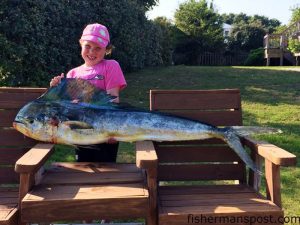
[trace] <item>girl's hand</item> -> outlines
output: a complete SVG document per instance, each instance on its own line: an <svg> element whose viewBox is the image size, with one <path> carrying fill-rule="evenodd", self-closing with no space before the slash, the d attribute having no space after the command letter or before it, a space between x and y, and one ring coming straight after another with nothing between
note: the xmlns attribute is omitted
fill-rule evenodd
<svg viewBox="0 0 300 225"><path fill-rule="evenodd" d="M50 83L50 87L56 86L60 83L62 78L64 78L64 73L60 73L62 74L58 76L56 76L52 79L51 79Z"/></svg>

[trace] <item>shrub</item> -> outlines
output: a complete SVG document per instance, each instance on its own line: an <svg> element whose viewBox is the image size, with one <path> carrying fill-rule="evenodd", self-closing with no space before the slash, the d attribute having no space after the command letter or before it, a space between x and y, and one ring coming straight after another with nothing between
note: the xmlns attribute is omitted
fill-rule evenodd
<svg viewBox="0 0 300 225"><path fill-rule="evenodd" d="M300 41L297 39L289 39L288 46L288 48L287 49L293 53L300 53Z"/></svg>
<svg viewBox="0 0 300 225"><path fill-rule="evenodd" d="M263 66L264 64L264 49L262 48L256 48L258 49L251 50L247 58L244 63L245 66Z"/></svg>
<svg viewBox="0 0 300 225"><path fill-rule="evenodd" d="M123 70L128 71L140 69L146 66L156 66L162 64L161 49L161 43L162 35L160 28L146 18L145 11L154 4L157 0L145 0L141 1L133 0L88 0L80 0L76 1L62 0L45 1L43 0L2 0L0 4L1 9L0 14L0 85L15 86L43 86L48 85L50 78L62 72L66 72L70 69L81 64L82 60L80 56L80 47L78 41L81 35L82 30L87 24L96 22L105 24L109 29L111 37L111 42L115 47L112 56L114 59L118 60Z"/></svg>

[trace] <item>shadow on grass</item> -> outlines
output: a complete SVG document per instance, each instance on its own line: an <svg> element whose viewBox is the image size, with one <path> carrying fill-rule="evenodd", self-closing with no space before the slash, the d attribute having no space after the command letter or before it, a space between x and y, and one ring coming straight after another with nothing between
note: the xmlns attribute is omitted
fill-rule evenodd
<svg viewBox="0 0 300 225"><path fill-rule="evenodd" d="M300 104L300 72L284 70L279 70L276 68L268 67L215 67L193 66L172 66L174 67L153 68L134 73L127 74L126 78L128 82L128 86L124 91L123 95L125 99L130 101L138 106L148 107L147 101L149 101L148 93L150 89L210 89L236 88L241 89L242 99L246 101L260 103L270 105L275 105L284 103L294 105Z"/></svg>

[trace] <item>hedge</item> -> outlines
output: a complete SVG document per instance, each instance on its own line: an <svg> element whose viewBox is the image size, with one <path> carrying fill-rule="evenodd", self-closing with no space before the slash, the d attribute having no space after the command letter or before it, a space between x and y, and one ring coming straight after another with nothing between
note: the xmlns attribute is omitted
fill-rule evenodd
<svg viewBox="0 0 300 225"><path fill-rule="evenodd" d="M162 49L161 42L163 35L159 26L148 20L145 15L146 10L150 7L148 3L154 4L154 1L127 0L80 0L76 1L66 0L3 0L0 4L0 81L0 85L13 86L43 86L48 85L50 78L62 72L66 72L70 69L83 63L80 54L80 47L78 41L81 35L83 29L87 24L96 22L104 24L108 27L111 37L111 43L115 46L112 57L120 63L124 71L138 70L147 66L155 66L165 64L163 60L161 49Z"/></svg>

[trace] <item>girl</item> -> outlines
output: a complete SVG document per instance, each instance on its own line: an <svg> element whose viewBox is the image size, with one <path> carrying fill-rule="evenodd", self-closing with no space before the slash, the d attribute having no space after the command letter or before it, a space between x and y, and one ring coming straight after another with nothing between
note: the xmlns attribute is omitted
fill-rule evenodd
<svg viewBox="0 0 300 225"><path fill-rule="evenodd" d="M119 92L127 86L126 82L122 71L117 61L104 59L105 55L110 55L113 46L110 43L110 37L107 28L103 25L96 23L94 24L90 24L86 26L79 41L81 46L81 55L84 61L84 64L69 71L66 76L68 78L79 78L88 80L97 87L105 91L109 94L116 97L113 102L119 103ZM78 162L116 162L118 147L118 143L112 140L107 143L87 146L88 147L79 147L76 151L76 158ZM61 75L53 78L50 83L50 87L58 85L64 76L63 72Z"/></svg>

